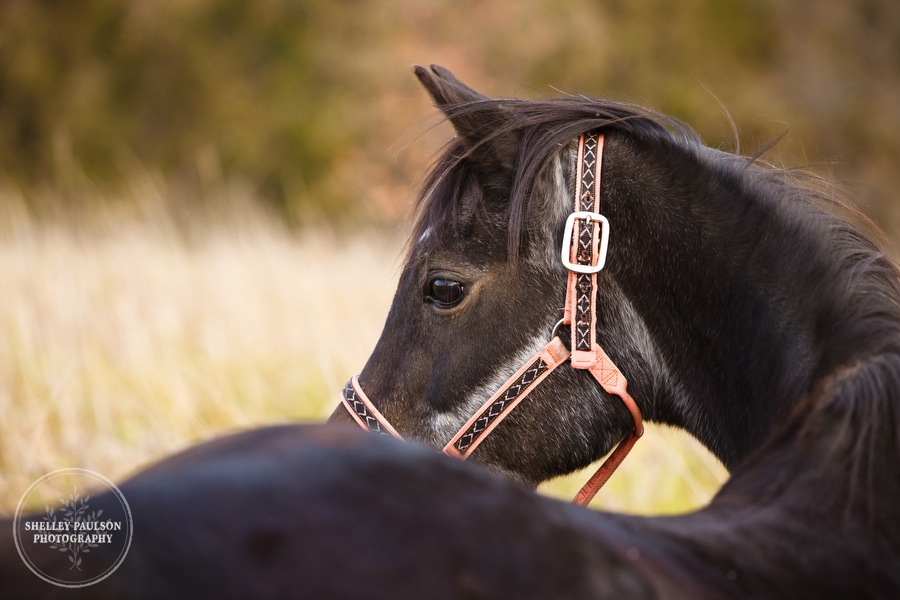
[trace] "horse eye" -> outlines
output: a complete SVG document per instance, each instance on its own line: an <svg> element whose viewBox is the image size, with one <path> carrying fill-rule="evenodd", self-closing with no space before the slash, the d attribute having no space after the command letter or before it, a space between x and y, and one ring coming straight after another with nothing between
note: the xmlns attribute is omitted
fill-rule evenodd
<svg viewBox="0 0 900 600"><path fill-rule="evenodd" d="M462 300L465 290L462 284L456 281L445 279L437 278L430 281L427 292L426 301L434 304L441 308L449 308L454 306Z"/></svg>

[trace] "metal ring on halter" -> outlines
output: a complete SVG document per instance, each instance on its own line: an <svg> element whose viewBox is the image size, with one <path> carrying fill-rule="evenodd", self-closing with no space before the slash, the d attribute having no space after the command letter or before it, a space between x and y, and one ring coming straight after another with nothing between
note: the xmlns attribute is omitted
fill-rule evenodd
<svg viewBox="0 0 900 600"><path fill-rule="evenodd" d="M558 336L559 330L564 324L565 318L564 318L562 319L561 319L556 323L552 329L551 333L550 340L552 340Z"/></svg>

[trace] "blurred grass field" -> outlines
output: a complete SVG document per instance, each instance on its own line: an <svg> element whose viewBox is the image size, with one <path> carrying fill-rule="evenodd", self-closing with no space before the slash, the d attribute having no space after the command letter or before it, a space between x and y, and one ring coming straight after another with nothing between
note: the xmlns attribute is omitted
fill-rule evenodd
<svg viewBox="0 0 900 600"><path fill-rule="evenodd" d="M380 334L397 278L402 241L399 236L313 230L289 231L239 194L201 215L174 217L164 188L150 181L134 185L124 214L115 213L113 201L94 213L37 218L15 191L5 190L0 202L0 413L4 416L0 442L0 513L10 513L30 483L59 467L83 467L118 481L166 454L222 432L274 422L323 420L335 406L342 383L361 368ZM703 505L727 476L722 466L693 440L677 432L652 427L592 506L637 513L672 513ZM540 489L551 495L570 498L588 475L584 473L551 482Z"/></svg>

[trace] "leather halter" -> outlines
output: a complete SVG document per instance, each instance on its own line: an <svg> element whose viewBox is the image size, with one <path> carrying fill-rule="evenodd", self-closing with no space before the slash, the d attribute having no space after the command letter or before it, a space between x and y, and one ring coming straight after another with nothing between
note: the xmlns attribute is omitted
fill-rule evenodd
<svg viewBox="0 0 900 600"><path fill-rule="evenodd" d="M598 344L596 338L596 308L597 274L605 264L610 223L600 213L600 177L603 146L603 135L586 133L579 138L574 209L567 219L561 253L561 260L568 270L567 289L564 316L553 333L550 342L545 346L500 387L463 426L443 449L444 454L466 459L496 426L538 385L556 368L568 360L572 368L589 372L607 393L618 395L632 416L634 428L618 445L573 499L576 504L587 505L620 464L643 432L641 411L627 391L627 380ZM359 382L356 375L343 388L342 403L362 428L403 439L366 396ZM556 334L559 325L569 325L571 332L571 351Z"/></svg>

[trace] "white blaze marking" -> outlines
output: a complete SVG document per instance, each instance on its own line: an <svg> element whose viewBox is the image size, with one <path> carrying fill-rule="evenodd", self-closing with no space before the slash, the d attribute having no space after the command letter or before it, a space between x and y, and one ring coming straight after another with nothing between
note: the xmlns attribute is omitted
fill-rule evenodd
<svg viewBox="0 0 900 600"><path fill-rule="evenodd" d="M521 350L502 363L487 380L466 397L454 410L435 414L432 418L433 441L436 446L444 447L474 413L480 409L489 398L507 382L510 377L544 348L548 342L549 330L548 326L547 334L535 337Z"/></svg>

